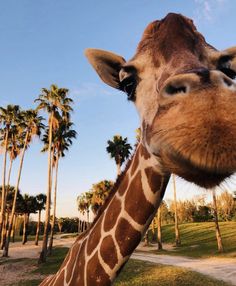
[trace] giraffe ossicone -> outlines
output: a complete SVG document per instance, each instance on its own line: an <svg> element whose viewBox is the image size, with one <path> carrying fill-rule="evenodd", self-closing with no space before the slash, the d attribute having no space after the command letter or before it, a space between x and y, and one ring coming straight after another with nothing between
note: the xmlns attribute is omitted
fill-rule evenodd
<svg viewBox="0 0 236 286"><path fill-rule="evenodd" d="M211 188L218 185L236 171L236 85L233 80L236 75L236 46L220 52L206 42L203 36L199 33L191 20L181 15L171 13L161 20L150 23L144 33L133 58L127 61L122 57L106 51L95 49L87 49L85 53L88 59L102 80L107 84L126 93L129 100L134 102L140 117L141 133L141 140L132 159L124 172L118 180L113 191L88 231L78 237L57 273L43 281L40 285L60 286L65 285L76 286L110 285L137 246L150 223L162 199L171 173L176 174L189 181L206 188Z"/></svg>

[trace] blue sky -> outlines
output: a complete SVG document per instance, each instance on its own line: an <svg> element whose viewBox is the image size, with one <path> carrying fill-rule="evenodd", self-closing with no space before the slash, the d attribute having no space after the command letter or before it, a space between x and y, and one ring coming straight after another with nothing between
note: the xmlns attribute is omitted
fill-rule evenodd
<svg viewBox="0 0 236 286"><path fill-rule="evenodd" d="M70 89L70 96L75 100L73 118L79 136L67 156L60 162L59 171L58 216L77 216L76 199L77 195L90 189L91 185L103 179L114 179L116 172L115 165L106 152L106 141L116 134L127 136L132 145L135 141L135 130L139 125L138 116L132 103L127 102L125 95L103 84L86 60L83 53L85 48L92 47L113 51L128 59L133 55L144 29L148 23L156 19L161 19L169 12L181 13L193 19L199 30L205 37L208 42L220 50L236 44L235 21L236 2L232 0L190 0L186 1L156 0L131 0L113 1L41 0L36 1L28 0L0 0L0 80L1 86L0 105L13 104L18 104L25 108L30 108L34 106L33 100L40 94L41 87L49 88L52 83ZM47 156L40 153L41 145L36 139L31 148L27 151L21 184L22 192L34 194L46 191ZM182 181L177 181L178 194L180 198L201 194L202 190ZM166 198L172 198L171 184L166 192ZM14 166L13 179L18 166L17 160Z"/></svg>

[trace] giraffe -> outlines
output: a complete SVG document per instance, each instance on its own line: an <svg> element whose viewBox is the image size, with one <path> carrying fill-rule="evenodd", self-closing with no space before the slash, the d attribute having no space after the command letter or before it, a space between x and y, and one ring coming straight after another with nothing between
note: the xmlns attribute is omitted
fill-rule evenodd
<svg viewBox="0 0 236 286"><path fill-rule="evenodd" d="M111 52L95 49L87 49L85 53L89 61L103 81L114 88L125 92L129 100L135 104L140 118L141 132L141 139L133 156L122 175L118 179L113 190L88 231L79 236L69 251L61 267L56 274L45 279L40 285L45 286L77 285L81 286L110 285L121 270L141 240L162 200L171 172L202 187L211 188L218 185L236 171L236 85L233 80L236 74L236 46L220 52L206 42L203 36L199 33L191 20L179 14L170 13L160 21L155 21L148 25L144 32L135 54L128 62L122 57Z"/></svg>

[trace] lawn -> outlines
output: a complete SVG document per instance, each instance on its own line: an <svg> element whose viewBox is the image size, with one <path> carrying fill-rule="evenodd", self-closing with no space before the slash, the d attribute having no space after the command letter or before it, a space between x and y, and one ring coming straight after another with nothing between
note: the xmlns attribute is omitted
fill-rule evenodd
<svg viewBox="0 0 236 286"><path fill-rule="evenodd" d="M163 251L167 254L178 255L182 255L192 257L202 257L217 256L232 257L236 257L236 222L220 222L220 228L225 252L223 254L219 254L217 250L217 245L216 241L214 223L212 222L203 222L199 223L188 223L179 225L180 230L181 240L182 246L174 249L174 251ZM167 243L174 244L175 238L174 225L167 225L162 228L163 243Z"/></svg>

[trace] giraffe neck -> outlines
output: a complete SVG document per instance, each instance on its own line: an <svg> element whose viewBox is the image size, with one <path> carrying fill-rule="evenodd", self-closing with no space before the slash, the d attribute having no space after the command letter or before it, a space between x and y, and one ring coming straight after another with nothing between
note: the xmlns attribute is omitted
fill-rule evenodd
<svg viewBox="0 0 236 286"><path fill-rule="evenodd" d="M107 206L92 225L89 231L77 239L73 245L59 270L54 276L50 277L40 284L42 286L59 286L66 285L70 286L77 285L82 286L103 285L101 286L110 285L121 268L125 263L140 242L151 221L155 214L164 194L169 179L169 175L163 175L160 170L157 160L151 156L140 143L137 149L132 161L122 178L115 192L109 200Z"/></svg>

